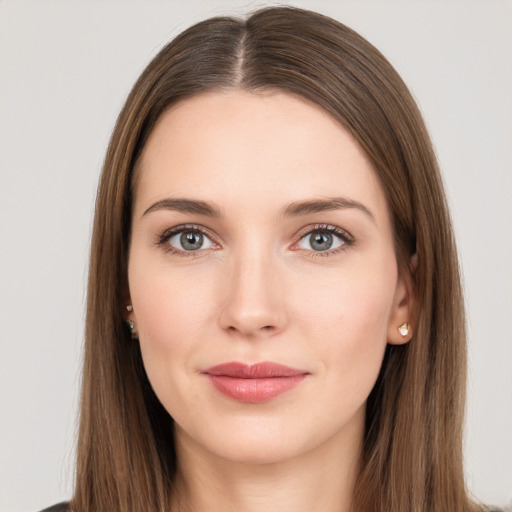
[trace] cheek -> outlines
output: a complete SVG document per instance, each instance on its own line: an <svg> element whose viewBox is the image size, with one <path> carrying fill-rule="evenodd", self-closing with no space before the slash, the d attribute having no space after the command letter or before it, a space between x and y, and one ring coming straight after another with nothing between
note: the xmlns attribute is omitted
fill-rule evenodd
<svg viewBox="0 0 512 512"><path fill-rule="evenodd" d="M162 258L145 258L143 254L139 256L135 253L130 261L129 272L130 294L136 315L136 321L141 337L154 339L155 343L160 342L166 345L166 340L173 338L180 338L179 334L186 333L188 338L194 338L201 328L201 324L208 315L215 289L214 274L208 269L203 269L194 265L175 268Z"/></svg>
<svg viewBox="0 0 512 512"><path fill-rule="evenodd" d="M213 318L213 300L216 287L211 275L203 275L196 269L173 271L168 264L159 265L153 261L149 264L135 254L131 258L129 269L130 297L132 301L144 365L151 383L163 403L167 401L161 394L184 378L185 374L189 369L187 363L204 347L205 333L205 326L211 325ZM151 272L146 271L148 267L152 268Z"/></svg>
<svg viewBox="0 0 512 512"><path fill-rule="evenodd" d="M314 343L314 352L321 356L322 371L332 380L336 380L349 394L353 391L358 397L361 391L369 393L379 372L387 342L387 328L393 304L396 281L396 273L376 268L370 272L363 269L352 268L350 272L339 272L330 276L322 282L317 280L315 286L309 286L307 296L303 293L303 298L296 301L295 307L299 321L298 327L310 343Z"/></svg>
<svg viewBox="0 0 512 512"><path fill-rule="evenodd" d="M309 324L311 329L329 335L335 334L347 339L356 339L362 342L378 339L382 341L386 336L387 326L392 309L396 283L396 272L378 268L373 269L352 267L344 271L335 270L325 275L315 275L309 283L302 278L300 286L296 288L294 293L295 299L293 306L296 316L305 323ZM316 340L323 336L315 336Z"/></svg>

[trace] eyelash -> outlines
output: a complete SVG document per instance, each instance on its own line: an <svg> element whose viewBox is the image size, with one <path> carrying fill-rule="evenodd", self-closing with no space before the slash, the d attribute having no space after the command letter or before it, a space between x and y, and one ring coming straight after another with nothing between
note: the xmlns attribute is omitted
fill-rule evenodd
<svg viewBox="0 0 512 512"><path fill-rule="evenodd" d="M202 250L192 251L185 251L177 249L168 243L171 238L176 235L185 232L197 232L209 238L216 245L217 245L212 234L202 226L193 224L188 224L184 225L180 225L169 229L163 232L157 239L156 245L162 247L165 252L178 255L178 256L191 257L197 256Z"/></svg>
<svg viewBox="0 0 512 512"><path fill-rule="evenodd" d="M310 256L315 257L321 257L330 256L345 250L349 247L354 244L355 240L351 234L344 230L336 226L325 224L317 224L313 226L309 226L298 233L298 241L293 244L295 246L305 237L315 232L331 234L337 236L343 243L341 246L331 250L319 251L307 250ZM177 249L169 244L169 240L176 235L185 232L197 232L207 237L216 245L218 245L214 240L212 234L202 226L193 224L187 224L174 227L165 231L157 237L156 245L161 247L165 252L185 257L193 257L198 256L201 250L193 251L186 251ZM295 251L301 249L291 249Z"/></svg>
<svg viewBox="0 0 512 512"><path fill-rule="evenodd" d="M324 257L333 255L343 251L354 244L355 240L351 234L337 226L325 224L317 224L311 227L307 227L298 234L299 240L293 244L296 245L305 237L317 232L331 234L336 236L343 241L343 245L334 249L330 249L325 251L318 251L308 250L309 255L312 257Z"/></svg>

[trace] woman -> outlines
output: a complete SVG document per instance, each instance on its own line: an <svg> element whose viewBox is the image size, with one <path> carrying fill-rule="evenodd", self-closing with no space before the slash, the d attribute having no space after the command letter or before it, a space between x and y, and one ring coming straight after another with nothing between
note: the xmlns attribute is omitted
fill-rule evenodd
<svg viewBox="0 0 512 512"><path fill-rule="evenodd" d="M377 50L351 30L321 15L293 8L272 8L258 11L245 21L226 18L209 19L185 31L159 53L136 83L120 115L108 150L98 193L90 266L86 341L75 494L69 506L72 511L196 510L449 511L478 510L466 495L462 467L462 428L465 374L465 324L456 252L440 176L429 138L416 105L398 75Z"/></svg>

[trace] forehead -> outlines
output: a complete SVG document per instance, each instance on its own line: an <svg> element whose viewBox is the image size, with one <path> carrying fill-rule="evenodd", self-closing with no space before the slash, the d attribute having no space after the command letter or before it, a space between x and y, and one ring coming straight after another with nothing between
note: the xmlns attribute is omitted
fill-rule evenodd
<svg viewBox="0 0 512 512"><path fill-rule="evenodd" d="M256 201L260 207L323 196L348 195L355 200L371 202L374 207L386 208L383 192L370 162L360 146L347 131L323 109L301 98L282 92L251 93L236 90L204 94L181 101L163 114L149 137L141 157L135 203L144 203L161 199L165 196L193 196L200 199L216 201L225 206L238 201L247 205Z"/></svg>

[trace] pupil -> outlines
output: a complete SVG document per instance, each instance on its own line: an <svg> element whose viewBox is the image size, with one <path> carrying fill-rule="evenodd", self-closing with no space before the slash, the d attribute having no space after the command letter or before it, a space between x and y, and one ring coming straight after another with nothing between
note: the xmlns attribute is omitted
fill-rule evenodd
<svg viewBox="0 0 512 512"><path fill-rule="evenodd" d="M180 240L181 244L184 249L192 251L200 249L203 243L203 235L200 233L190 232L186 232L181 235Z"/></svg>
<svg viewBox="0 0 512 512"><path fill-rule="evenodd" d="M325 233L316 233L311 235L310 239L311 247L315 250L319 251L323 251L327 250L331 247L333 242L333 238L331 234Z"/></svg>

